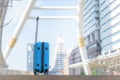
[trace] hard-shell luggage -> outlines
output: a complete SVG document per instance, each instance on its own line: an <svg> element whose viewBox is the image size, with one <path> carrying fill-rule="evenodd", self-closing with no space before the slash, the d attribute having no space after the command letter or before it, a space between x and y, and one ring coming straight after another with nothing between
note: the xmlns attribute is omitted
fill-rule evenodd
<svg viewBox="0 0 120 80"><path fill-rule="evenodd" d="M37 42L34 46L34 74L38 73L42 73L47 74L49 70L49 43L45 42Z"/></svg>

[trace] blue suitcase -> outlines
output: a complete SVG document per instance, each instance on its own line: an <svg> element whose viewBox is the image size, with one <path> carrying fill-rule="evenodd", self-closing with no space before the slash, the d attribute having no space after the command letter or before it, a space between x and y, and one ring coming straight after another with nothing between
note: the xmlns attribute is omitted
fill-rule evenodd
<svg viewBox="0 0 120 80"><path fill-rule="evenodd" d="M46 42L42 43L44 45L42 45L44 50L42 51L44 51L43 53L44 57L43 55L44 60L43 58L44 61L43 62L44 67L43 65L44 74L48 73L49 69L49 44Z"/></svg>
<svg viewBox="0 0 120 80"><path fill-rule="evenodd" d="M44 71L44 74L48 73L49 69L49 44L46 42L36 42L35 46L34 47L34 74L36 75L38 73L43 73Z"/></svg>
<svg viewBox="0 0 120 80"><path fill-rule="evenodd" d="M42 60L41 62L42 58L42 43L41 42L37 42L34 46L34 74L38 73L36 72L41 73L42 71Z"/></svg>

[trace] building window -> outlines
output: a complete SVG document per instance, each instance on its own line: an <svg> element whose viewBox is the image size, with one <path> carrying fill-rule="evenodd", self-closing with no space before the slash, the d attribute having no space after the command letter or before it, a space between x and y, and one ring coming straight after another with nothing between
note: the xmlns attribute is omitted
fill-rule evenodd
<svg viewBox="0 0 120 80"><path fill-rule="evenodd" d="M88 47L88 49L91 49L97 46L97 44L93 44L92 46Z"/></svg>

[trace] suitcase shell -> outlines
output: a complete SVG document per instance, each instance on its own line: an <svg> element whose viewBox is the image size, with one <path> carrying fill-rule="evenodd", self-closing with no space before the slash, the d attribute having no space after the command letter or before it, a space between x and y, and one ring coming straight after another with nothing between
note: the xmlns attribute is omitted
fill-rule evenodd
<svg viewBox="0 0 120 80"><path fill-rule="evenodd" d="M44 73L42 72L47 73L48 73L49 69L49 43L45 42L37 42L34 46L34 73L35 75L38 71L38 73Z"/></svg>
<svg viewBox="0 0 120 80"><path fill-rule="evenodd" d="M44 73L48 73L49 69L49 43L46 42L42 44L44 44Z"/></svg>
<svg viewBox="0 0 120 80"><path fill-rule="evenodd" d="M40 72L41 74L42 70L42 60L41 62L42 58L42 44L43 43L39 42L35 44L34 47L34 72Z"/></svg>

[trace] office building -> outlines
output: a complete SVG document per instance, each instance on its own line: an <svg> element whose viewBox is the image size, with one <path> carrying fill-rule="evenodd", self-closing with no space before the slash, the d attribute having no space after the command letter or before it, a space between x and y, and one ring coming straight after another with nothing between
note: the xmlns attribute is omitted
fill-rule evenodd
<svg viewBox="0 0 120 80"><path fill-rule="evenodd" d="M104 54L113 53L117 51L115 50L120 48L120 1L118 0L99 0L100 10L100 21L101 31L101 35L102 45L101 43L102 49L102 54Z"/></svg>
<svg viewBox="0 0 120 80"><path fill-rule="evenodd" d="M83 67L79 67L81 66L78 64L82 62L82 60L80 54L79 47L75 47L73 50L72 49L70 53L69 51L69 64L67 65L72 65L76 64L79 65L78 67L69 67L69 75L82 75L82 73L84 73Z"/></svg>
<svg viewBox="0 0 120 80"><path fill-rule="evenodd" d="M91 65L90 65L92 69L91 70L92 72L96 72L98 76L99 75L116 75L116 74L118 75L120 71L119 64L120 60L119 59L119 54L118 56L120 49L120 15L120 1L118 0L85 0L84 15L84 23L83 27L87 50L88 58L91 62L90 61ZM97 62L94 63L98 65L91 66L93 65L92 62L91 58L94 58L96 62L97 61L99 62L97 64ZM75 68L79 65L80 68L80 62L78 65L77 63L75 64L76 63L70 65ZM113 55L109 53L114 53ZM109 56L109 58L105 57L108 56ZM103 66L102 69L100 66ZM93 57L97 57L97 59L95 58ZM96 66L99 65L98 67ZM104 63L104 67L103 65ZM102 54L104 55L101 55ZM101 56L98 56L99 55ZM102 65L101 64L102 62ZM104 68L105 67L107 68Z"/></svg>
<svg viewBox="0 0 120 80"><path fill-rule="evenodd" d="M87 50L88 58L92 58L97 56L101 54L101 48L100 44L101 46L100 37L100 28L99 13L99 0L85 0L84 15L83 28L85 40Z"/></svg>
<svg viewBox="0 0 120 80"><path fill-rule="evenodd" d="M67 65L68 66L68 69L69 71L68 71L69 73L68 73L69 75L85 75L84 68L83 67L82 59L81 59L79 48L78 46L72 49L71 52L69 52L69 57L68 56L69 64ZM104 72L107 71L103 67L101 68L100 66L98 68L97 65L99 64L97 62L93 64L90 61L90 68L91 68L91 72L92 72L92 74L97 74L97 75L105 75L109 73ZM88 61L92 59L88 59ZM102 66L103 66L103 65Z"/></svg>
<svg viewBox="0 0 120 80"><path fill-rule="evenodd" d="M29 43L28 45L27 43L27 71L33 72L33 57L34 45Z"/></svg>

